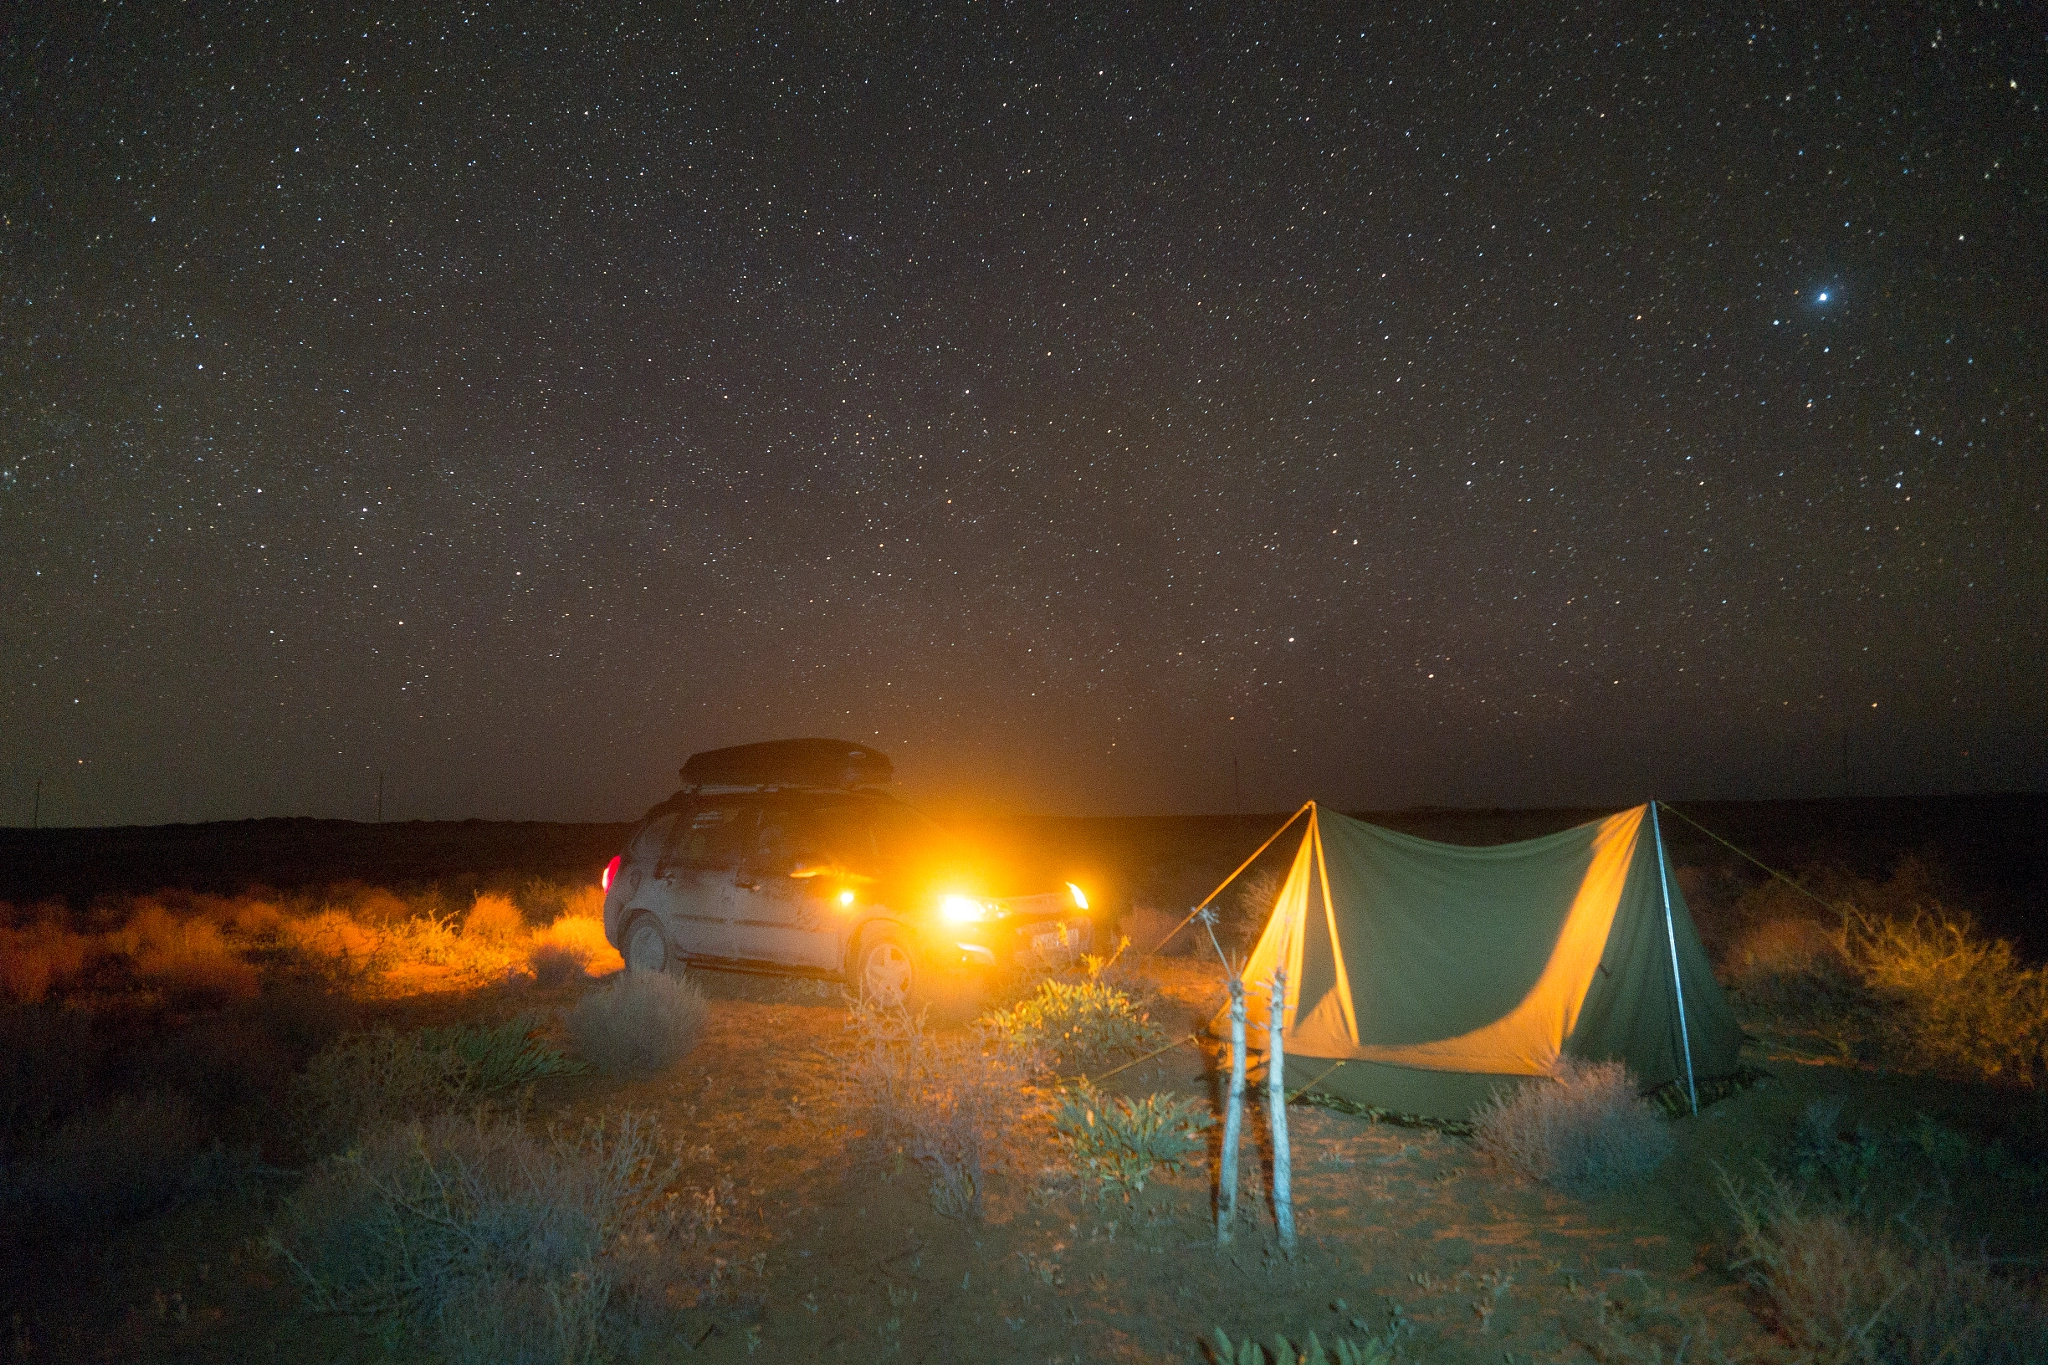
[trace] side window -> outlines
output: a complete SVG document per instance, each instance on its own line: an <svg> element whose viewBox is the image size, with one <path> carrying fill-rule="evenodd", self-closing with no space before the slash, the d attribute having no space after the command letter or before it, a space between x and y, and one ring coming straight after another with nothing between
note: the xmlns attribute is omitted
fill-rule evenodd
<svg viewBox="0 0 2048 1365"><path fill-rule="evenodd" d="M662 860L663 865L727 871L737 866L752 822L750 809L737 806L715 806L699 810L684 823L678 822Z"/></svg>
<svg viewBox="0 0 2048 1365"><path fill-rule="evenodd" d="M630 844L626 861L635 865L646 865L654 863L662 849L668 841L678 818L676 814L669 813L648 821L636 832Z"/></svg>
<svg viewBox="0 0 2048 1365"><path fill-rule="evenodd" d="M804 870L820 861L819 848L818 813L797 804L768 808L763 811L745 863L747 870L760 875L778 877L804 874Z"/></svg>

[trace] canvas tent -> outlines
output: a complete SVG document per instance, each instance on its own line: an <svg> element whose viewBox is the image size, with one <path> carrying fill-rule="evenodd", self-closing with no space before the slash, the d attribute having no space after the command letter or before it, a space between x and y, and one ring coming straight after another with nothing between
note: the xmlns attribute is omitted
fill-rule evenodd
<svg viewBox="0 0 2048 1365"><path fill-rule="evenodd" d="M1261 997L1277 966L1286 968L1286 1082L1397 1112L1460 1120L1502 1086L1547 1074L1560 1057L1624 1060L1646 1088L1675 1081L1679 1086L1735 1072L1741 1030L1712 972L1678 886L1663 858L1653 805L1639 807L1547 837L1492 847L1445 845L1368 824L1309 804L1303 837L1267 925L1243 972L1252 1000L1252 1046L1265 1046ZM1211 1030L1225 1033L1228 1019L1219 1014Z"/></svg>

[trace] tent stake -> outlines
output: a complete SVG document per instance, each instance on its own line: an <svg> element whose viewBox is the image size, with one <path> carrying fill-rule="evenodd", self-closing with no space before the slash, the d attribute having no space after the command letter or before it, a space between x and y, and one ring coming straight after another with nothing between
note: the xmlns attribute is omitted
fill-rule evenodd
<svg viewBox="0 0 2048 1365"><path fill-rule="evenodd" d="M1286 1115L1285 1066L1283 1041L1286 977L1285 970L1276 970L1272 981L1267 1086L1273 1162L1272 1190L1277 1228L1282 1249L1292 1256L1296 1242L1291 1196L1291 1155Z"/></svg>
<svg viewBox="0 0 2048 1365"><path fill-rule="evenodd" d="M1699 1110L1679 966L1676 949L1665 855L1657 811L1659 803L1654 800L1650 803L1653 839L1656 847L1661 894L1673 975L1673 980L1685 1062L1687 1085L1692 1113L1696 1116Z"/></svg>
<svg viewBox="0 0 2048 1365"><path fill-rule="evenodd" d="M1220 1152L1217 1215L1217 1241L1219 1246L1229 1244L1235 1215L1238 1184L1237 1166L1241 1135L1246 1069L1246 1002L1242 978L1234 973L1230 977L1231 1070L1227 1093L1224 1133Z"/></svg>

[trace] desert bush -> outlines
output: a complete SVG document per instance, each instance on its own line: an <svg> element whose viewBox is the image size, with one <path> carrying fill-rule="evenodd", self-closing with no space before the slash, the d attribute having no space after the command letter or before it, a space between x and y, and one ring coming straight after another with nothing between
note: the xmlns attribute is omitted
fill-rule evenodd
<svg viewBox="0 0 2048 1365"><path fill-rule="evenodd" d="M267 1244L294 1271L315 1310L377 1315L413 1327L455 1361L574 1362L604 1358L617 1327L619 1269L643 1247L673 1245L687 1200L671 1199L678 1168L653 1122L629 1113L610 1123L594 1124L573 1140L555 1132L542 1139L503 1119L445 1117L388 1128L349 1154L324 1161L287 1205Z"/></svg>
<svg viewBox="0 0 2048 1365"><path fill-rule="evenodd" d="M564 883L535 879L525 884L514 898L530 923L545 925L562 918L601 920L605 894L603 888L595 882Z"/></svg>
<svg viewBox="0 0 2048 1365"><path fill-rule="evenodd" d="M1286 879L1277 869L1262 869L1245 875L1233 886L1218 927L1218 935L1226 952L1249 954L1270 918Z"/></svg>
<svg viewBox="0 0 2048 1365"><path fill-rule="evenodd" d="M1 1197L16 1210L87 1225L121 1222L163 1211L185 1193L205 1139L204 1125L183 1096L151 1092L117 1096L71 1117L52 1131L31 1158L10 1164Z"/></svg>
<svg viewBox="0 0 2048 1365"><path fill-rule="evenodd" d="M316 1154L342 1150L370 1133L406 1119L468 1109L489 1096L545 1076L572 1073L582 1068L534 1035L534 1022L521 1016L496 1026L464 1025L400 1033L387 1028L347 1035L315 1056L292 1086L292 1104L299 1131L309 1150Z"/></svg>
<svg viewBox="0 0 2048 1365"><path fill-rule="evenodd" d="M1195 955L1198 948L1206 948L1206 941L1200 938L1193 927L1183 930L1167 942L1167 936L1172 933L1186 913L1176 914L1149 905L1135 904L1123 915L1120 927L1123 934L1131 940L1138 952L1148 955L1155 954L1170 957Z"/></svg>
<svg viewBox="0 0 2048 1365"><path fill-rule="evenodd" d="M139 902L125 923L102 939L106 950L126 956L139 983L161 991L175 1004L216 1004L255 997L261 983L257 968L228 944L216 922L199 916L178 916L152 901Z"/></svg>
<svg viewBox="0 0 2048 1365"><path fill-rule="evenodd" d="M0 1001L30 1006L42 1002L53 987L61 988L82 972L88 953L91 939L68 928L51 917L19 928L0 926Z"/></svg>
<svg viewBox="0 0 2048 1365"><path fill-rule="evenodd" d="M610 1072L653 1072L671 1067L695 1048L709 1019L710 1007L696 983L657 972L618 973L609 983L587 992L570 1011L566 1024L576 1052Z"/></svg>
<svg viewBox="0 0 2048 1365"><path fill-rule="evenodd" d="M575 979L568 966L573 963L577 974L594 975L623 969L623 959L605 937L601 916L601 901L595 914L565 914L534 933L530 939L529 964L542 984L561 984L552 977L559 972L563 981Z"/></svg>
<svg viewBox="0 0 2048 1365"><path fill-rule="evenodd" d="M73 1113L89 1105L98 1085L105 1042L86 1011L48 1004L0 1009L0 1158L11 1158L22 1141L32 1142Z"/></svg>
<svg viewBox="0 0 2048 1365"><path fill-rule="evenodd" d="M1992 1081L2034 1085L2048 1078L2048 971L2023 964L2011 942L1981 937L1967 917L1933 904L1908 917L1864 922L1850 937L1850 956L1867 986L1881 1004L1878 1025L1891 1054L1904 1065Z"/></svg>
<svg viewBox="0 0 2048 1365"><path fill-rule="evenodd" d="M1077 1166L1094 1180L1102 1193L1114 1191L1126 1197L1141 1191L1154 1171L1178 1167L1204 1148L1203 1131L1215 1123L1206 1106L1196 1100L1155 1093L1136 1101L1120 1097L1106 1097L1085 1081L1065 1091L1052 1120Z"/></svg>
<svg viewBox="0 0 2048 1365"><path fill-rule="evenodd" d="M952 1037L940 1037L927 1030L923 1017L900 1007L854 1000L848 1016L849 1049L839 1074L842 1103L865 1128L871 1143L907 1154L930 1175L933 1207L944 1216L982 1219L988 1174L1015 1165L1018 1134L1042 1107L1042 1100L1027 1084L1040 1063L1029 1051L987 1027Z"/></svg>
<svg viewBox="0 0 2048 1365"><path fill-rule="evenodd" d="M1745 1186L1723 1173L1719 1183L1738 1224L1734 1268L1745 1271L1764 1297L1775 1327L1805 1359L1859 1365L1929 1365L1946 1360L2002 1365L2048 1359L2048 1294L1997 1274L1985 1255L1963 1253L1942 1239L1925 1238L1912 1245L1901 1240L1888 1223L1842 1206L1812 1206L1798 1187L1767 1172L1759 1186Z"/></svg>
<svg viewBox="0 0 2048 1365"><path fill-rule="evenodd" d="M556 988L586 977L589 958L588 952L579 945L545 942L533 945L529 952L528 963L536 983L545 988Z"/></svg>
<svg viewBox="0 0 2048 1365"><path fill-rule="evenodd" d="M1124 991L1095 980L1073 982L1051 979L1041 982L1034 993L1010 1008L993 1011L984 1017L984 1024L1016 1051L1035 1054L1046 1068L1079 1072L1106 1061L1140 1055L1165 1043L1164 1031Z"/></svg>
<svg viewBox="0 0 2048 1365"><path fill-rule="evenodd" d="M1563 1057L1550 1078L1498 1093L1473 1114L1477 1149L1492 1165L1582 1196L1599 1193L1650 1172L1671 1153L1674 1137L1653 1104L1639 1096L1635 1081L1621 1061L1585 1062Z"/></svg>
<svg viewBox="0 0 2048 1365"><path fill-rule="evenodd" d="M462 933L465 938L481 939L487 942L501 943L520 937L526 930L525 917L510 897L494 893L479 893L463 920Z"/></svg>
<svg viewBox="0 0 2048 1365"><path fill-rule="evenodd" d="M287 949L295 952L311 967L342 982L377 971L390 955L381 929L357 921L345 910L328 907L306 916L287 919L280 935Z"/></svg>
<svg viewBox="0 0 2048 1365"><path fill-rule="evenodd" d="M1839 930L1807 916L1757 921L1743 930L1724 959L1722 974L1728 985L1749 1002L1787 1016L1814 1017L1828 1015L1861 1002L1862 984L1843 946Z"/></svg>

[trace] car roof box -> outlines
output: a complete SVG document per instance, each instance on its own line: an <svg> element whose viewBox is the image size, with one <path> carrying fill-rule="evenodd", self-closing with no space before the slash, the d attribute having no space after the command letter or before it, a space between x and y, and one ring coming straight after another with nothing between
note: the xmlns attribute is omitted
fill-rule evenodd
<svg viewBox="0 0 2048 1365"><path fill-rule="evenodd" d="M825 738L803 738L761 742L692 753L679 772L685 788L727 788L792 787L847 788L881 785L892 781L893 767L887 756L865 745Z"/></svg>

